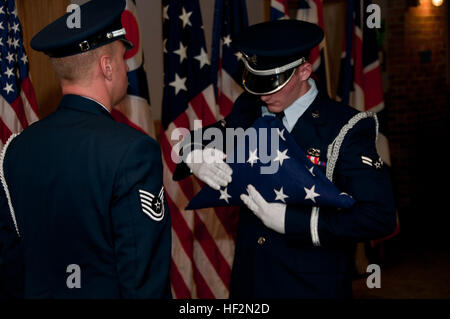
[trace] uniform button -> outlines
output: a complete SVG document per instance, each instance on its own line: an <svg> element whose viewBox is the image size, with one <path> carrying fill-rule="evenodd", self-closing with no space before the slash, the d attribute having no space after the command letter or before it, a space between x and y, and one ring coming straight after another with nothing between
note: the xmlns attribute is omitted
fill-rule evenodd
<svg viewBox="0 0 450 319"><path fill-rule="evenodd" d="M264 245L266 241L267 240L263 237L259 237L258 241L257 241L259 245Z"/></svg>

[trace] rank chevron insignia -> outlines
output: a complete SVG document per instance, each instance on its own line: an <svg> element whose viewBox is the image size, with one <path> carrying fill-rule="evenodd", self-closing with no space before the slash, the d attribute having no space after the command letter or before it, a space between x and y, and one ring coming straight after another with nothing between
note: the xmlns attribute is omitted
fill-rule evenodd
<svg viewBox="0 0 450 319"><path fill-rule="evenodd" d="M144 214L145 214L155 221L161 221L164 217L164 188L161 188L161 190L157 196L154 195L147 191L139 189L139 194L141 203L141 207Z"/></svg>
<svg viewBox="0 0 450 319"><path fill-rule="evenodd" d="M282 123L277 117L265 116L258 119L249 130L254 130L257 138L257 145L248 142L248 138L252 132L246 131L243 139L237 142L233 150L227 153L227 161L233 171L231 183L219 190L215 190L206 185L192 200L185 209L189 210L210 207L242 205L243 203L240 198L240 194L246 194L247 185L252 184L268 202L305 204L311 206L329 206L341 208L350 208L355 202L351 196L339 191L320 169L315 166L301 149L290 134L285 129ZM273 173L262 173L263 169L271 166L278 166ZM245 150L245 156L239 156L238 150ZM275 146L274 137L279 141ZM264 129L270 129L263 134Z"/></svg>

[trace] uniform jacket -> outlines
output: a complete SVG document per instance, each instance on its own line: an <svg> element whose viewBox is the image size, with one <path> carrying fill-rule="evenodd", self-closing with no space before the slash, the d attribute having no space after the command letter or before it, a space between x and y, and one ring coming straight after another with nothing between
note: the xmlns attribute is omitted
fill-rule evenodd
<svg viewBox="0 0 450 319"><path fill-rule="evenodd" d="M335 169L333 181L339 190L354 197L357 203L349 210L319 207L317 230L320 245L312 241L311 226L312 206L287 205L285 224L286 234L280 234L268 228L246 207L242 206L240 210L237 240L231 280L230 298L342 298L351 297L351 275L354 244L359 241L379 238L391 233L395 227L395 212L391 185L386 167L376 168L363 162L361 156L372 159L374 164L379 158L375 146L376 132L375 121L370 118L361 120L345 137ZM314 101L299 119L291 133L298 145L305 152L313 148L320 151L320 162L327 162L327 149L343 127L357 112L351 107L338 103L319 93ZM257 97L244 93L237 99L231 114L216 127L249 128L260 115L262 102ZM176 179L184 175L189 171L180 164ZM324 165L319 167L325 173Z"/></svg>
<svg viewBox="0 0 450 319"><path fill-rule="evenodd" d="M48 117L30 126L10 143L4 162L4 172L21 237L17 236L3 188L0 193L0 290L7 296L33 298L165 298L171 297L169 279L171 244L171 228L169 212L163 197L162 186L162 167L160 149L156 141L144 134L125 125L115 122L106 110L97 102L75 95L65 95L57 111ZM69 265L79 266L80 287L74 287L75 268Z"/></svg>

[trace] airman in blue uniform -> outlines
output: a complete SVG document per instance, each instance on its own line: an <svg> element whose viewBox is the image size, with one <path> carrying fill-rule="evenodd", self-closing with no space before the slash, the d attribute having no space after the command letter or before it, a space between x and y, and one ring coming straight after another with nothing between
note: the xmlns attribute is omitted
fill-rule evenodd
<svg viewBox="0 0 450 319"><path fill-rule="evenodd" d="M45 298L171 298L169 274L171 252L171 222L162 182L162 167L160 147L154 139L132 128L114 121L110 114L112 107L125 97L128 85L126 74L128 69L124 57L127 48L131 47L120 19L125 6L124 0L93 0L81 7L81 28L68 28L66 15L46 27L32 39L32 47L49 55L55 71L60 78L64 95L56 112L32 125L17 136L12 136L5 146L1 155L0 226L0 295L4 297Z"/></svg>
<svg viewBox="0 0 450 319"><path fill-rule="evenodd" d="M321 42L324 34L319 27L310 23L294 20L280 20L253 25L233 39L233 45L242 55L245 66L242 84L246 91L236 101L232 111L224 120L213 125L225 132L226 128L248 128L261 116L278 116L297 143L310 159L341 191L351 195L357 203L348 209L277 203L272 203L262 197L254 187L248 186L248 194L242 194L241 199L246 204L241 207L230 291L230 298L351 298L351 281L354 246L356 242L383 237L394 230L396 222L392 190L388 173L376 151L377 123L376 115L369 113L360 113L348 106L331 100L324 92L320 92L311 76L313 66L307 62L309 51ZM224 162L190 163L186 146L182 154L186 161L178 165L173 179L182 179L191 172L215 189L226 186L232 179L232 169ZM203 141L203 151L195 146L191 152L204 152L209 141ZM264 174L260 181L264 184Z"/></svg>

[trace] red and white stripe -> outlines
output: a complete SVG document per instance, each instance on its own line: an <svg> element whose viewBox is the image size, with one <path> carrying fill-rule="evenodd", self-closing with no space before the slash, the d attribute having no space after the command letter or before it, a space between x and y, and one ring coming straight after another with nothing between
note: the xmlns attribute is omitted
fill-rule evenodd
<svg viewBox="0 0 450 319"><path fill-rule="evenodd" d="M12 134L21 132L22 130L26 128L34 122L39 120L35 92L29 75L28 77L23 80L21 84L21 89L20 96L10 104L2 97L0 95L0 150Z"/></svg>
<svg viewBox="0 0 450 319"><path fill-rule="evenodd" d="M215 123L220 117L214 96L213 86L211 84L201 93L190 101L188 109L172 122L166 131L161 133L161 142L164 170L164 183L172 221L172 254L171 277L172 291L174 298L182 299L189 298L227 298L229 294L229 283L234 253L234 245L233 228L230 224L230 211L220 208L211 208L193 211L184 211L190 199L204 186L193 176L175 183L172 178L177 164L172 160L178 158L173 149L178 140L172 140L172 133L177 129L183 128L191 130L195 120L203 120L203 126Z"/></svg>
<svg viewBox="0 0 450 319"><path fill-rule="evenodd" d="M226 117L231 111L235 101L243 92L242 88L224 68L222 68L222 59L220 62L218 74L218 86L217 103L222 117Z"/></svg>
<svg viewBox="0 0 450 319"><path fill-rule="evenodd" d="M155 138L155 131L152 116L151 108L145 99L138 96L131 95L127 95L123 101L119 104L115 106L111 113L114 119L119 122L126 124L154 138Z"/></svg>

